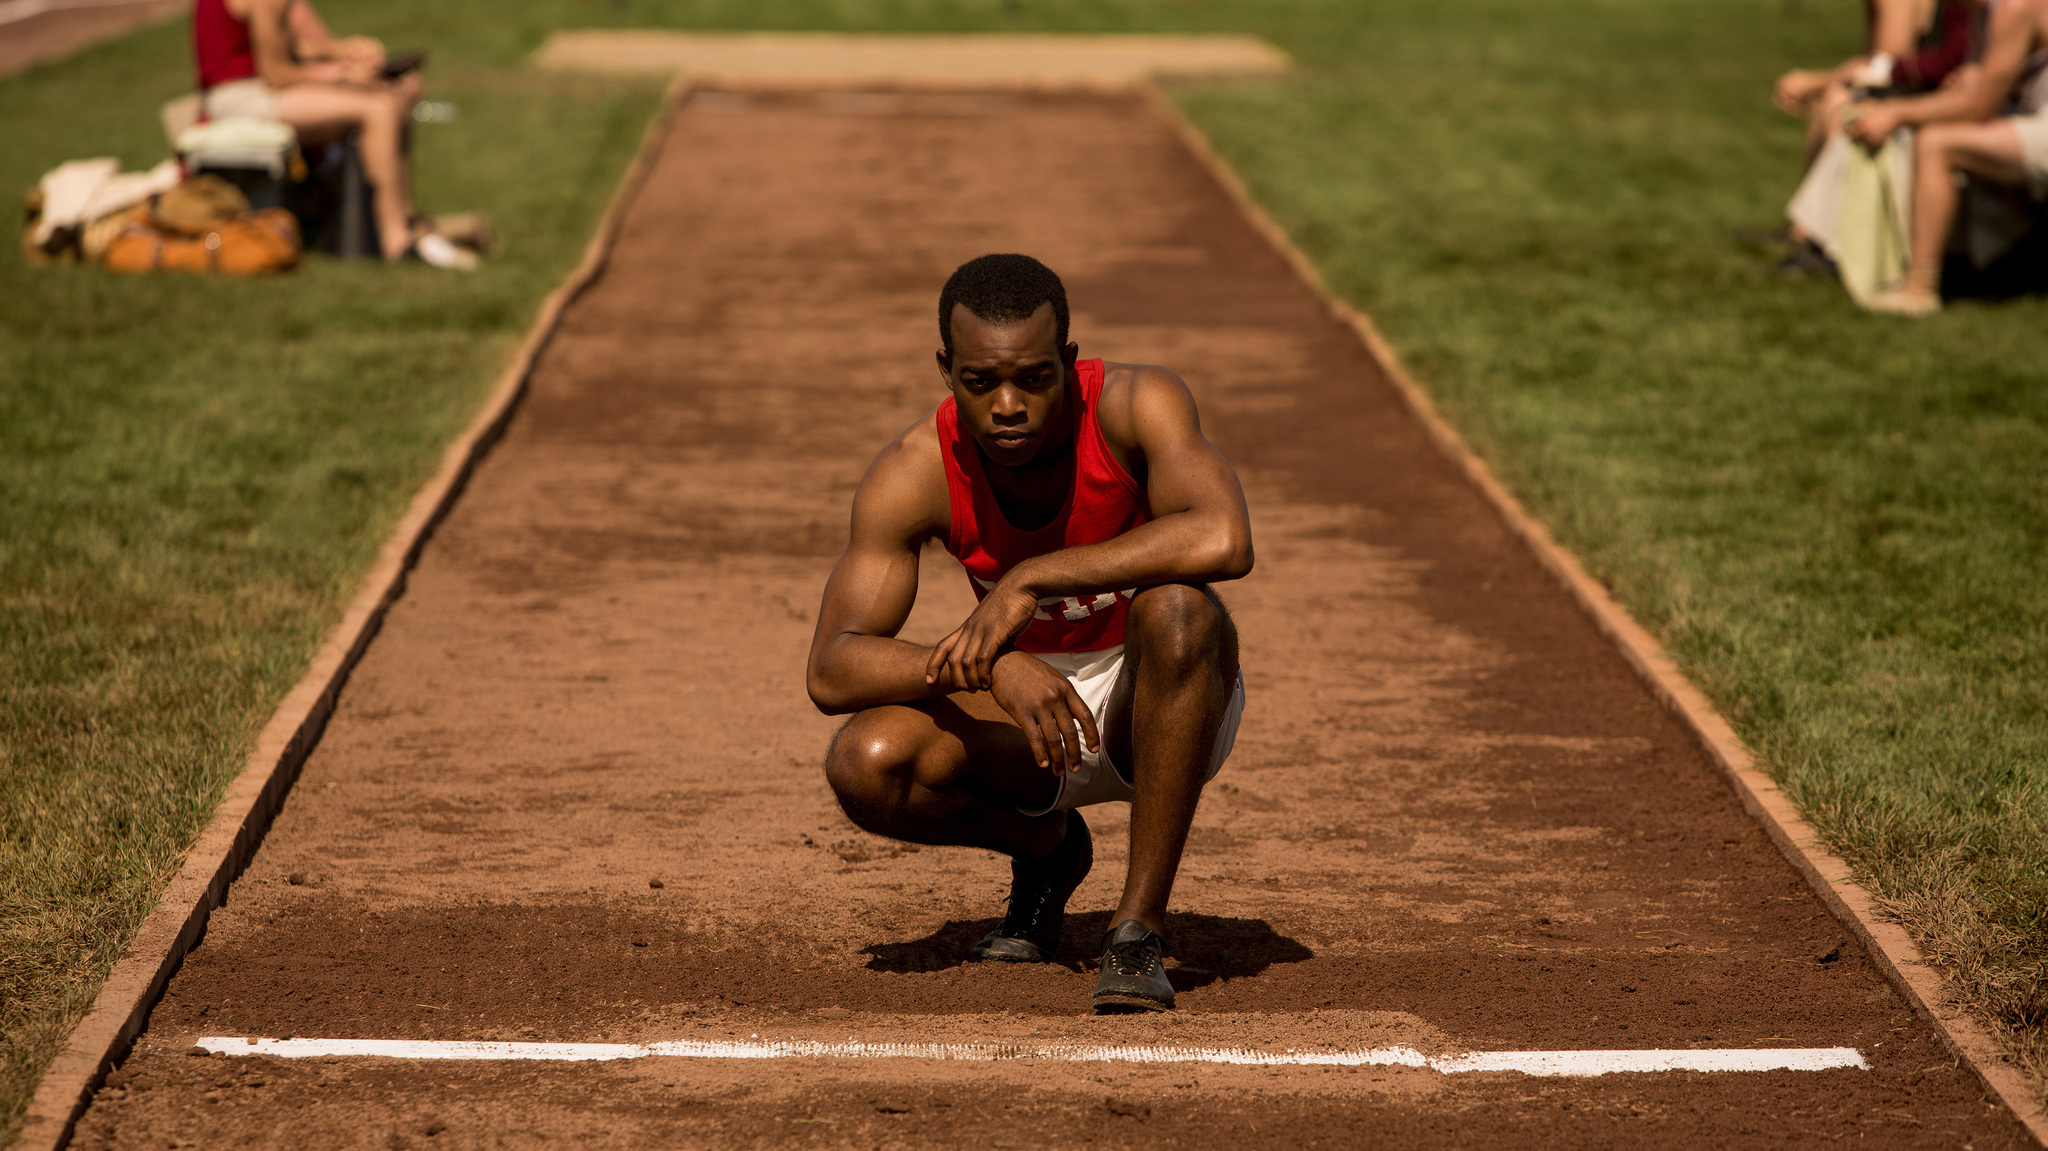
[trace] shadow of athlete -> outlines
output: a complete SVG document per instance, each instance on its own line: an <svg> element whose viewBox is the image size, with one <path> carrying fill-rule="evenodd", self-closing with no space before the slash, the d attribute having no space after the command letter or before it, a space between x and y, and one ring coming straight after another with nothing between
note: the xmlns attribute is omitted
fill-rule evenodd
<svg viewBox="0 0 2048 1151"><path fill-rule="evenodd" d="M1244 706L1235 627L1207 583L1245 576L1254 563L1247 508L1236 474L1201 432L1195 403L1181 379L1163 368L1077 359L1062 283L1036 259L992 254L962 265L941 291L938 366L952 395L882 451L854 496L850 542L827 584L809 660L808 693L826 714L854 713L828 750L825 773L848 817L867 831L914 843L984 847L1012 857L1013 884L1004 921L970 950L978 959L1051 962L1067 902L1092 865L1092 840L1076 808L1113 799L1131 802L1130 863L1093 999L1098 1011L1170 1009L1174 996L1163 967L1166 904L1202 788L1226 759ZM936 538L965 566L981 602L964 623L932 648L895 639L914 605L920 547Z"/></svg>

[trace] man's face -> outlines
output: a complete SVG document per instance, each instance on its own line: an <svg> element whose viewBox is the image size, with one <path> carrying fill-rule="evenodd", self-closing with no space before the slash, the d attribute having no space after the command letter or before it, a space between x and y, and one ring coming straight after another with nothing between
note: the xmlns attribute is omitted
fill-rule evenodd
<svg viewBox="0 0 2048 1151"><path fill-rule="evenodd" d="M950 361L942 348L938 363L957 402L960 423L995 464L1014 468L1033 461L1050 436L1064 429L1068 371L1077 350L1073 343L1060 348L1052 305L1047 301L1024 321L998 325L982 320L962 305L955 305L951 319L954 348Z"/></svg>

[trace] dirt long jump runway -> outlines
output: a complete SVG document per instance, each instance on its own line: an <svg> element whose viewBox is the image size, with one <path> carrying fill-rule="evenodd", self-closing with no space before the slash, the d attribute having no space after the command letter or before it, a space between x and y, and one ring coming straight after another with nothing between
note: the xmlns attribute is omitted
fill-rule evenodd
<svg viewBox="0 0 2048 1151"><path fill-rule="evenodd" d="M570 312L515 423L427 551L262 852L79 1131L80 1146L1142 1146L1760 1144L2022 1145L2022 1131L1953 1063L1741 811L1726 786L1421 433L1348 333L1328 318L1143 100L1101 97L702 95L684 106L601 281ZM1062 964L1041 969L963 965L960 955L999 913L1006 867L977 851L896 847L853 830L824 789L818 761L835 724L808 707L800 673L819 589L844 536L848 498L873 451L938 399L932 312L938 285L959 261L992 249L1035 252L1068 278L1083 353L1173 365L1197 391L1209 431L1245 476L1258 526L1259 570L1224 593L1241 622L1251 702L1233 760L1204 799L1169 927L1182 1010L1166 1017L1086 1017L1093 951L1122 873L1123 810L1094 808L1101 861L1078 896ZM1870 1069L1547 1077L1410 1068L656 1057L595 1064L191 1056L203 1036L444 1040L1119 1043L1296 1050L1406 1046L1417 1051L1855 1047ZM957 567L934 553L914 632L934 638L971 603Z"/></svg>
<svg viewBox="0 0 2048 1151"><path fill-rule="evenodd" d="M0 0L0 76L10 75L43 60L57 58L152 23L163 21L189 8L191 0L46 0L28 7L16 7L22 0Z"/></svg>

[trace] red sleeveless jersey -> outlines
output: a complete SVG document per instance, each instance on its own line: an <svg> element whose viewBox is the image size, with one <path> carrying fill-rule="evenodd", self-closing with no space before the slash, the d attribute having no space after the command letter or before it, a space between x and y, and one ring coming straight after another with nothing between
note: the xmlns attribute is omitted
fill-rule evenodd
<svg viewBox="0 0 2048 1151"><path fill-rule="evenodd" d="M227 8L224 0L196 0L193 10L193 33L200 88L204 90L230 81L254 77L258 74L248 22L235 17Z"/></svg>
<svg viewBox="0 0 2048 1151"><path fill-rule="evenodd" d="M955 399L948 397L936 411L937 429L948 482L951 524L946 547L964 566L979 600L1017 563L1048 552L1107 541L1150 520L1145 494L1110 452L1095 416L1104 378L1102 360L1077 360L1069 402L1075 404L1074 474L1065 505L1049 524L1035 531L1018 530L1003 514L988 482L981 454L972 436L960 430ZM1011 641L1018 650L1040 653L1097 651L1124 642L1128 603L1136 588L1088 595L1041 599L1033 620Z"/></svg>

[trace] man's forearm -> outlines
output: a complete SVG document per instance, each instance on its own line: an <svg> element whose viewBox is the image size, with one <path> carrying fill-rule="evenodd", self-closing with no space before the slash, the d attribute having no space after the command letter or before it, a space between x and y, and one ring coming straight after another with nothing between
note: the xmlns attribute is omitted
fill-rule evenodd
<svg viewBox="0 0 2048 1151"><path fill-rule="evenodd" d="M1892 101L1892 108L1902 125L1913 126L1955 121L1972 122L1989 118L1996 110L1996 99L1988 100L1984 96L1990 86L1980 72L1969 82L1939 89L1924 95Z"/></svg>
<svg viewBox="0 0 2048 1151"><path fill-rule="evenodd" d="M1029 559L1015 566L1003 581L1038 598L1090 594L1170 583L1209 583L1241 578L1251 570L1253 555L1248 527L1234 514L1189 511L1165 516L1102 543L1065 549Z"/></svg>
<svg viewBox="0 0 2048 1151"><path fill-rule="evenodd" d="M875 706L926 699L944 693L946 689L926 682L926 665L932 648L889 637L852 634L843 634L823 648L807 684L813 702L826 714L841 714Z"/></svg>

